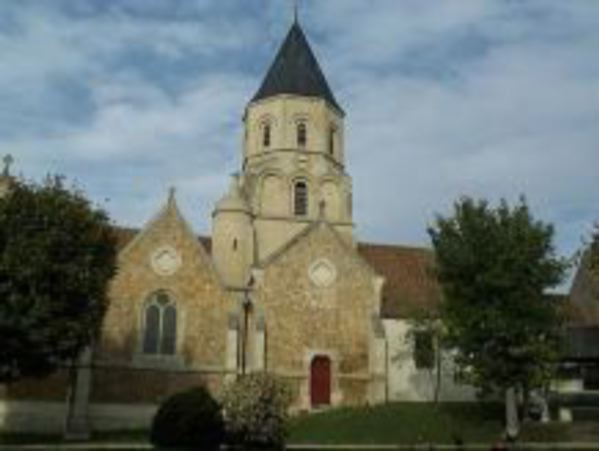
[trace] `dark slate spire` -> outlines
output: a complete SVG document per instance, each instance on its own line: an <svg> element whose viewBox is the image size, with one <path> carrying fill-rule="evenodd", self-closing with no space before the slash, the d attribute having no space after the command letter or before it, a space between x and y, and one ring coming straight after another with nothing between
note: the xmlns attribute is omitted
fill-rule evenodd
<svg viewBox="0 0 599 451"><path fill-rule="evenodd" d="M280 94L293 94L311 97L318 97L323 99L343 113L342 109L337 102L313 53L302 29L296 19L293 24L286 38L268 72L260 88L252 100L256 101Z"/></svg>

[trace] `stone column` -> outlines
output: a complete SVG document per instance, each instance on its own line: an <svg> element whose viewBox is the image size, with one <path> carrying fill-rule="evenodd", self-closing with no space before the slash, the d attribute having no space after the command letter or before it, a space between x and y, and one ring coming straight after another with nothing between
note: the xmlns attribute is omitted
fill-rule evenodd
<svg viewBox="0 0 599 451"><path fill-rule="evenodd" d="M226 360L225 364L226 370L225 381L227 382L235 379L238 371L239 353L239 319L237 314L230 314L228 322L226 354Z"/></svg>
<svg viewBox="0 0 599 451"><path fill-rule="evenodd" d="M70 388L68 398L67 415L64 434L66 440L86 440L90 438L89 405L92 373L91 368L92 354L91 347L86 347L81 353L76 367L72 369Z"/></svg>
<svg viewBox="0 0 599 451"><path fill-rule="evenodd" d="M515 439L518 435L519 431L519 422L517 406L517 396L516 391L514 387L509 387L511 388L506 389L505 395L506 419L505 417L506 425L506 433L507 437L511 439Z"/></svg>
<svg viewBox="0 0 599 451"><path fill-rule="evenodd" d="M256 371L264 371L266 368L266 328L264 316L260 315L257 319L256 323L253 368Z"/></svg>

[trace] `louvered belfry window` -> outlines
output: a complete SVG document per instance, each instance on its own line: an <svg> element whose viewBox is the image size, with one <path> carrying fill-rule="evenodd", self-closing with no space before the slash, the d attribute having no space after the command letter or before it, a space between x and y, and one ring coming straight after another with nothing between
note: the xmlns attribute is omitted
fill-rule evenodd
<svg viewBox="0 0 599 451"><path fill-rule="evenodd" d="M263 147L265 148L269 148L271 144L271 126L269 123L265 123L263 127Z"/></svg>
<svg viewBox="0 0 599 451"><path fill-rule="evenodd" d="M294 186L294 214L297 216L303 216L307 215L308 209L308 187L305 181L297 181Z"/></svg>
<svg viewBox="0 0 599 451"><path fill-rule="evenodd" d="M143 350L143 354L156 355L174 355L176 351L177 323L177 312L174 304L166 292L157 292L151 296L145 307Z"/></svg>
<svg viewBox="0 0 599 451"><path fill-rule="evenodd" d="M307 128L305 122L301 122L297 124L297 143L298 147L303 148L305 148L307 144Z"/></svg>

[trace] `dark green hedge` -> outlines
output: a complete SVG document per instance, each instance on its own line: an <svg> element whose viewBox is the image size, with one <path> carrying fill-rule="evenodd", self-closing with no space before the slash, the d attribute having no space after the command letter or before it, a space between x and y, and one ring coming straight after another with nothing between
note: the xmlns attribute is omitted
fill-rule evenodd
<svg viewBox="0 0 599 451"><path fill-rule="evenodd" d="M225 438L225 429L220 406L205 387L198 387L174 395L165 401L160 407L152 423L150 439L153 445L160 447L173 448L195 448L205 450L213 450L218 448Z"/></svg>

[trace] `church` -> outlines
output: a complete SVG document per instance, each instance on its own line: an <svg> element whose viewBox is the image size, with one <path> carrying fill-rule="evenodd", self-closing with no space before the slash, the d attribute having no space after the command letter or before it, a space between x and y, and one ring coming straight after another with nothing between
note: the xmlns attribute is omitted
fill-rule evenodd
<svg viewBox="0 0 599 451"><path fill-rule="evenodd" d="M430 365L414 357L419 335L412 333L414 316L434 313L441 300L441 291L432 274L434 259L430 249L360 242L354 231L351 168L346 167L344 111L331 88L297 19L292 25L255 95L245 108L241 167L230 183L230 188L213 208L211 237L195 235L178 206L173 188L153 218L141 230L119 229L118 271L109 288L110 304L99 341L82 355L75 375L63 370L43 381L23 381L4 388L0 396L0 426L8 430L74 431L147 428L158 405L171 394L203 383L217 395L227 382L248 372L268 371L287 381L294 391L294 411L310 411L331 406L363 405L393 401L432 401L436 376ZM443 360L441 401L474 400L474 389L461 384L449 358Z"/></svg>

